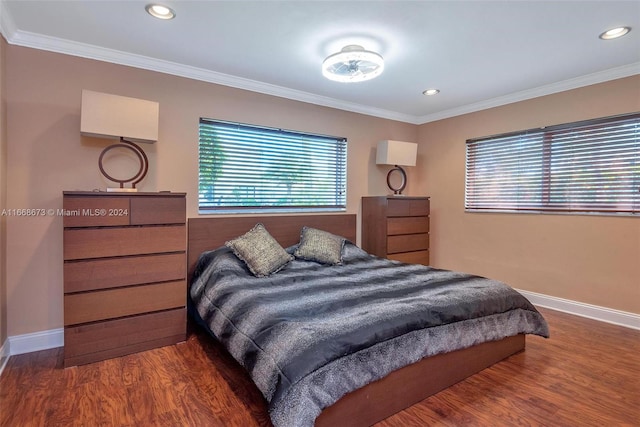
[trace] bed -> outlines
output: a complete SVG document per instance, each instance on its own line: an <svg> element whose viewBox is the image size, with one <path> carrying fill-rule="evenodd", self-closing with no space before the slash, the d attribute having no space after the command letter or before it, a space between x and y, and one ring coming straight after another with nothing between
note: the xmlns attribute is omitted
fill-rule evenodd
<svg viewBox="0 0 640 427"><path fill-rule="evenodd" d="M484 278L420 266L407 265L371 256L355 246L356 216L351 214L324 215L202 218L190 218L188 225L188 258L190 283L189 308L193 318L222 343L236 360L247 370L269 404L270 416L274 426L361 426L373 424L515 353L524 350L526 332L548 337L548 328L543 318L526 299L506 285ZM348 239L343 248L344 260L340 265L330 266L296 258L280 271L266 278L256 279L224 243L245 233L260 222L281 246L292 252L299 240L302 227L323 230ZM441 302L453 311L440 313L421 306L426 299ZM346 300L357 301L358 309L341 307ZM390 295L401 294L401 298L378 297L380 289ZM415 286L418 281L429 281L433 286ZM305 316L321 320L322 326L317 326ZM284 306L296 307L294 312L283 312ZM459 317L472 312L473 320ZM375 320L388 310L387 319ZM409 286L410 290L400 288L388 289L395 286ZM457 288L465 288L466 294L459 294ZM430 313L415 318L416 313Z"/></svg>

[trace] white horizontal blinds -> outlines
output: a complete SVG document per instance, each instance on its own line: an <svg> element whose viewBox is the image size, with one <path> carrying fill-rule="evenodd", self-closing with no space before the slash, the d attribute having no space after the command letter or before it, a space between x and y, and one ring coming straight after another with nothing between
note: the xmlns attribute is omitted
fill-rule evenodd
<svg viewBox="0 0 640 427"><path fill-rule="evenodd" d="M553 209L606 212L640 212L640 120L636 117L572 129L561 130L550 133L551 142L549 207Z"/></svg>
<svg viewBox="0 0 640 427"><path fill-rule="evenodd" d="M344 210L346 206L346 138L308 134L292 131L226 122L200 119L200 148L199 205L201 210L238 209L335 209Z"/></svg>
<svg viewBox="0 0 640 427"><path fill-rule="evenodd" d="M465 206L466 210L509 210L640 214L640 113L625 116L552 127L542 129L467 141L466 185Z"/></svg>
<svg viewBox="0 0 640 427"><path fill-rule="evenodd" d="M467 143L466 208L479 209L495 209L499 210L525 208L534 208L540 205L543 191L542 180L543 167L542 142L543 137L541 133L505 136L492 139L490 144L486 140Z"/></svg>

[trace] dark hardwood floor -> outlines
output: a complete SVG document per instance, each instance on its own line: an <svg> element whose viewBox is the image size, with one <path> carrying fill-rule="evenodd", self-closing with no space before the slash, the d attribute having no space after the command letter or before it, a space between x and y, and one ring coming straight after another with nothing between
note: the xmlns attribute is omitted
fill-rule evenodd
<svg viewBox="0 0 640 427"><path fill-rule="evenodd" d="M232 359L202 331L194 329L185 343L73 368L62 369L63 352L61 348L11 357L0 379L0 426L270 426L266 406L259 392ZM541 308L550 325L551 338L527 337L527 349L379 423L378 427L417 426L640 426L640 332Z"/></svg>

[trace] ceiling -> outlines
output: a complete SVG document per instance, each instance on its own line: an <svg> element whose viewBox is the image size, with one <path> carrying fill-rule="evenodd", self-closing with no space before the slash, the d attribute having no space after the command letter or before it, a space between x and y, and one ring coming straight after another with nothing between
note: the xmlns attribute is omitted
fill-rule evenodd
<svg viewBox="0 0 640 427"><path fill-rule="evenodd" d="M164 0L159 2L176 10L176 18L169 21L158 20L145 12L146 1L55 1L0 0L0 29L9 43L144 68L356 112L418 124L534 97L640 73L640 1L233 1L204 1ZM337 83L323 78L320 67L324 58L351 43L382 54L385 60L385 71L379 78L359 83ZM609 41L600 40L597 35L616 26L630 26L634 29L625 37ZM424 96L421 92L429 88L441 89L437 96Z"/></svg>

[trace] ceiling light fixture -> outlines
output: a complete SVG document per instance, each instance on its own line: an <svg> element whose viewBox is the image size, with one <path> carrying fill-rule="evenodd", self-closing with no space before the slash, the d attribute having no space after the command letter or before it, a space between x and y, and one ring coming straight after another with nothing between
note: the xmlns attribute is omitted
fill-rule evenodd
<svg viewBox="0 0 640 427"><path fill-rule="evenodd" d="M438 89L427 89L427 90L422 91L423 95L430 96L438 94L441 91Z"/></svg>
<svg viewBox="0 0 640 427"><path fill-rule="evenodd" d="M615 39L621 37L625 35L631 31L631 27L618 27L606 31L599 35L599 38L604 40L608 40Z"/></svg>
<svg viewBox="0 0 640 427"><path fill-rule="evenodd" d="M340 82L359 82L372 79L380 75L384 69L384 60L380 54L370 51L366 51L361 45L347 45L339 52L331 55L324 60L322 66L322 73L328 79Z"/></svg>
<svg viewBox="0 0 640 427"><path fill-rule="evenodd" d="M158 4L149 4L144 8L150 15L159 19L168 20L173 19L176 15L174 10L166 6Z"/></svg>

